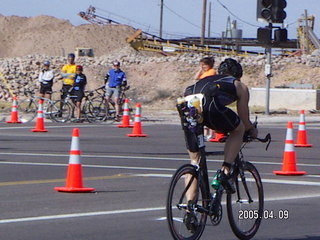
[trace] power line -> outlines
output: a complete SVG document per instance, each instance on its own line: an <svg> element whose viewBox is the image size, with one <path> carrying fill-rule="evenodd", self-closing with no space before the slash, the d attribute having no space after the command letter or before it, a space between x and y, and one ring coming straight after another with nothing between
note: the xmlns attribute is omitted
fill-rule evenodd
<svg viewBox="0 0 320 240"><path fill-rule="evenodd" d="M171 9L166 5L164 3L164 7L172 13L180 18L186 22L199 29L201 29L201 27L200 26L195 24L184 17L178 13ZM210 32L217 35L221 35L220 33L212 32Z"/></svg>
<svg viewBox="0 0 320 240"><path fill-rule="evenodd" d="M193 23L184 17L168 7L165 3L164 6L164 7L174 14L188 23L192 25L197 28L201 29L201 27Z"/></svg>
<svg viewBox="0 0 320 240"><path fill-rule="evenodd" d="M121 19L126 21L130 23L127 24L132 26L132 23L141 27L147 32L151 34L157 35L159 33L159 29L158 29L154 27L153 26L138 22L132 19L125 17L122 16L113 12L107 11L107 10L96 7L96 10L98 10L101 12L107 13L109 17L110 16L118 18L116 19ZM180 37L185 37L193 35L193 34L188 33L174 32L163 31L163 34L169 37L170 35L173 39L175 37L179 38ZM98 13L97 15L99 15ZM136 25L135 27L137 27Z"/></svg>
<svg viewBox="0 0 320 240"><path fill-rule="evenodd" d="M252 24L242 19L229 10L228 7L227 7L223 4L219 1L221 0L217 0L217 1L222 7L226 9L226 11L227 11L234 17L240 21L244 23L253 27L260 27L260 26Z"/></svg>

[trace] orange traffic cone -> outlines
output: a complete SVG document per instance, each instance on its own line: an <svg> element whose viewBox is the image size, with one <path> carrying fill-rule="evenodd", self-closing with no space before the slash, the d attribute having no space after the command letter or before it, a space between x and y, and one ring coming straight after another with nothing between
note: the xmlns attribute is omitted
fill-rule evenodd
<svg viewBox="0 0 320 240"><path fill-rule="evenodd" d="M11 120L9 121L6 122L8 123L20 123L22 122L18 120L17 104L17 100L16 96L13 96L13 101L11 115Z"/></svg>
<svg viewBox="0 0 320 240"><path fill-rule="evenodd" d="M210 138L209 142L221 142L224 137L225 139L225 137L224 133L222 133L214 132L214 138Z"/></svg>
<svg viewBox="0 0 320 240"><path fill-rule="evenodd" d="M30 131L34 132L47 132L47 131L44 127L43 109L43 104L44 100L42 99L39 100L39 105L37 113L37 117L36 124L35 128Z"/></svg>
<svg viewBox="0 0 320 240"><path fill-rule="evenodd" d="M142 133L141 116L141 112L140 107L141 109L141 104L137 102L136 107L135 119L134 124L132 134L127 134L127 136L132 137L146 137L149 135Z"/></svg>
<svg viewBox="0 0 320 240"><path fill-rule="evenodd" d="M300 113L299 127L297 135L297 143L293 146L298 147L312 147L312 144L308 144L307 141L307 133L305 125L306 125L305 120L304 110L301 110Z"/></svg>
<svg viewBox="0 0 320 240"><path fill-rule="evenodd" d="M125 100L123 113L122 120L122 124L117 126L119 128L131 128L134 126L130 125L129 106L128 108L129 99L127 97Z"/></svg>
<svg viewBox="0 0 320 240"><path fill-rule="evenodd" d="M95 190L94 188L85 188L83 187L82 174L82 166L80 162L80 154L81 154L79 146L79 131L78 127L73 129L71 147L70 151L69 162L69 164L67 173L66 186L64 187L57 187L53 188L57 191L62 192L91 192Z"/></svg>
<svg viewBox="0 0 320 240"><path fill-rule="evenodd" d="M307 173L304 171L297 171L296 164L296 157L294 149L293 138L293 124L292 122L288 122L288 124L286 136L284 153L283 158L283 163L282 170L280 171L273 171L274 174L279 175L303 175Z"/></svg>

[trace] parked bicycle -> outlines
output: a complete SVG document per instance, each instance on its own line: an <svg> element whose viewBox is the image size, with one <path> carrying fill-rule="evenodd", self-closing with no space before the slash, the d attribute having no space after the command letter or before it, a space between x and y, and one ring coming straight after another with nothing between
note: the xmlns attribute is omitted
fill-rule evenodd
<svg viewBox="0 0 320 240"><path fill-rule="evenodd" d="M64 99L54 101L53 104L54 109L58 109L59 110L54 113L56 114L51 114L52 119L56 122L62 122L60 123L71 121L75 118L74 113L75 115L75 109L76 105L74 100L78 97L73 95L71 90L66 96ZM94 91L85 91L85 94L82 100L83 104L82 103L81 116L81 122L86 120L90 122L94 122L96 115L93 105L92 98L94 95Z"/></svg>
<svg viewBox="0 0 320 240"><path fill-rule="evenodd" d="M96 119L95 117L95 122L104 122L111 123L115 121L116 117L115 103L111 98L107 105L105 98L105 85L94 90L97 94L98 95L91 99L92 105L90 105L94 108L87 108L90 112L95 113ZM120 104L121 108L120 116L122 115L124 107L125 100L127 97L126 95L126 91L130 89L130 86L125 86L127 87L122 87L120 96L119 97ZM132 114L133 109L130 103L130 101L128 105L130 118L132 116L131 112Z"/></svg>
<svg viewBox="0 0 320 240"><path fill-rule="evenodd" d="M200 152L201 156L199 165L185 164L178 169L173 176L171 181L167 198L166 211L170 231L173 238L181 240L185 239L192 240L200 239L206 225L208 215L214 227L219 224L222 218L222 210L221 199L225 191L221 184L217 187L213 194L210 191L206 158L209 155L223 155L223 152L206 152L205 147L201 147ZM245 160L242 151L246 144L255 140L267 143L266 151L271 141L271 137L268 133L264 139L258 138L254 139L250 138L246 138L234 163L230 171L231 177L234 183L236 192L233 194L227 192L226 204L229 222L233 232L240 239L249 240L255 235L259 228L263 214L264 198L263 187L259 173L253 164ZM196 186L195 200L188 200L186 196L193 182ZM203 135L197 135L198 146L203 146Z"/></svg>
<svg viewBox="0 0 320 240"><path fill-rule="evenodd" d="M31 121L35 118L37 114L39 101L40 99L44 100L43 109L44 116L52 120L52 116L60 110L54 106L54 101L50 99L42 97L40 97L35 95L34 91L24 91L24 94L26 98L18 102L17 110L18 112L19 118L22 123L30 122Z"/></svg>

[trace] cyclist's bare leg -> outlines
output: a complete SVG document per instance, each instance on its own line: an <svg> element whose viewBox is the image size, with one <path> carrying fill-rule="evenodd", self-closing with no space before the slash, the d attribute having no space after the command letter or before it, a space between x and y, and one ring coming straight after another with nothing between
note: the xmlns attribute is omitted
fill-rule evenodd
<svg viewBox="0 0 320 240"><path fill-rule="evenodd" d="M80 119L81 113L81 102L76 102L76 118L79 119Z"/></svg>
<svg viewBox="0 0 320 240"><path fill-rule="evenodd" d="M245 131L245 129L244 125L241 121L237 128L230 132L229 136L226 141L224 149L224 161L227 163L232 164L236 158L239 152L243 140L243 136ZM225 174L228 174L229 173L229 169L227 166L223 166L222 168L222 172L223 170Z"/></svg>
<svg viewBox="0 0 320 240"><path fill-rule="evenodd" d="M190 200L194 200L196 197L197 184L197 180L195 178L186 193L186 197L188 201ZM191 160L191 164L196 165L200 164L199 163L200 157L200 152L192 152L188 150L189 155ZM185 185L187 186L192 176L190 175L186 175L185 181Z"/></svg>
<svg viewBox="0 0 320 240"><path fill-rule="evenodd" d="M44 95L45 98L50 99L51 99L51 94L48 94L48 93ZM43 97L43 96L42 95L42 97Z"/></svg>
<svg viewBox="0 0 320 240"><path fill-rule="evenodd" d="M110 100L110 96L106 96L105 99L105 109L107 113L109 109L108 108Z"/></svg>
<svg viewBox="0 0 320 240"><path fill-rule="evenodd" d="M115 97L114 99L115 103L116 116L118 117L120 114L120 110L119 97Z"/></svg>

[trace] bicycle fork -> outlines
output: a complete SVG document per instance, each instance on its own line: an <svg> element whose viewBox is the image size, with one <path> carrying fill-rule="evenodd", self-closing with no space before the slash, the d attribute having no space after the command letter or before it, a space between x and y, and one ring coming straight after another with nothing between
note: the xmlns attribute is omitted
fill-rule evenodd
<svg viewBox="0 0 320 240"><path fill-rule="evenodd" d="M239 172L238 172L246 194L248 198L248 200L243 200L240 195L239 186L239 182L237 178L236 178L234 178L235 183L236 187L237 197L238 198L237 202L244 203L244 202L251 203L253 202L253 200L250 194L247 184L244 171L244 162L239 160L242 159L242 152L240 152L236 160L237 163L238 161L238 165L237 167ZM236 174L235 174L235 177L238 175ZM241 163L241 167L240 165Z"/></svg>

